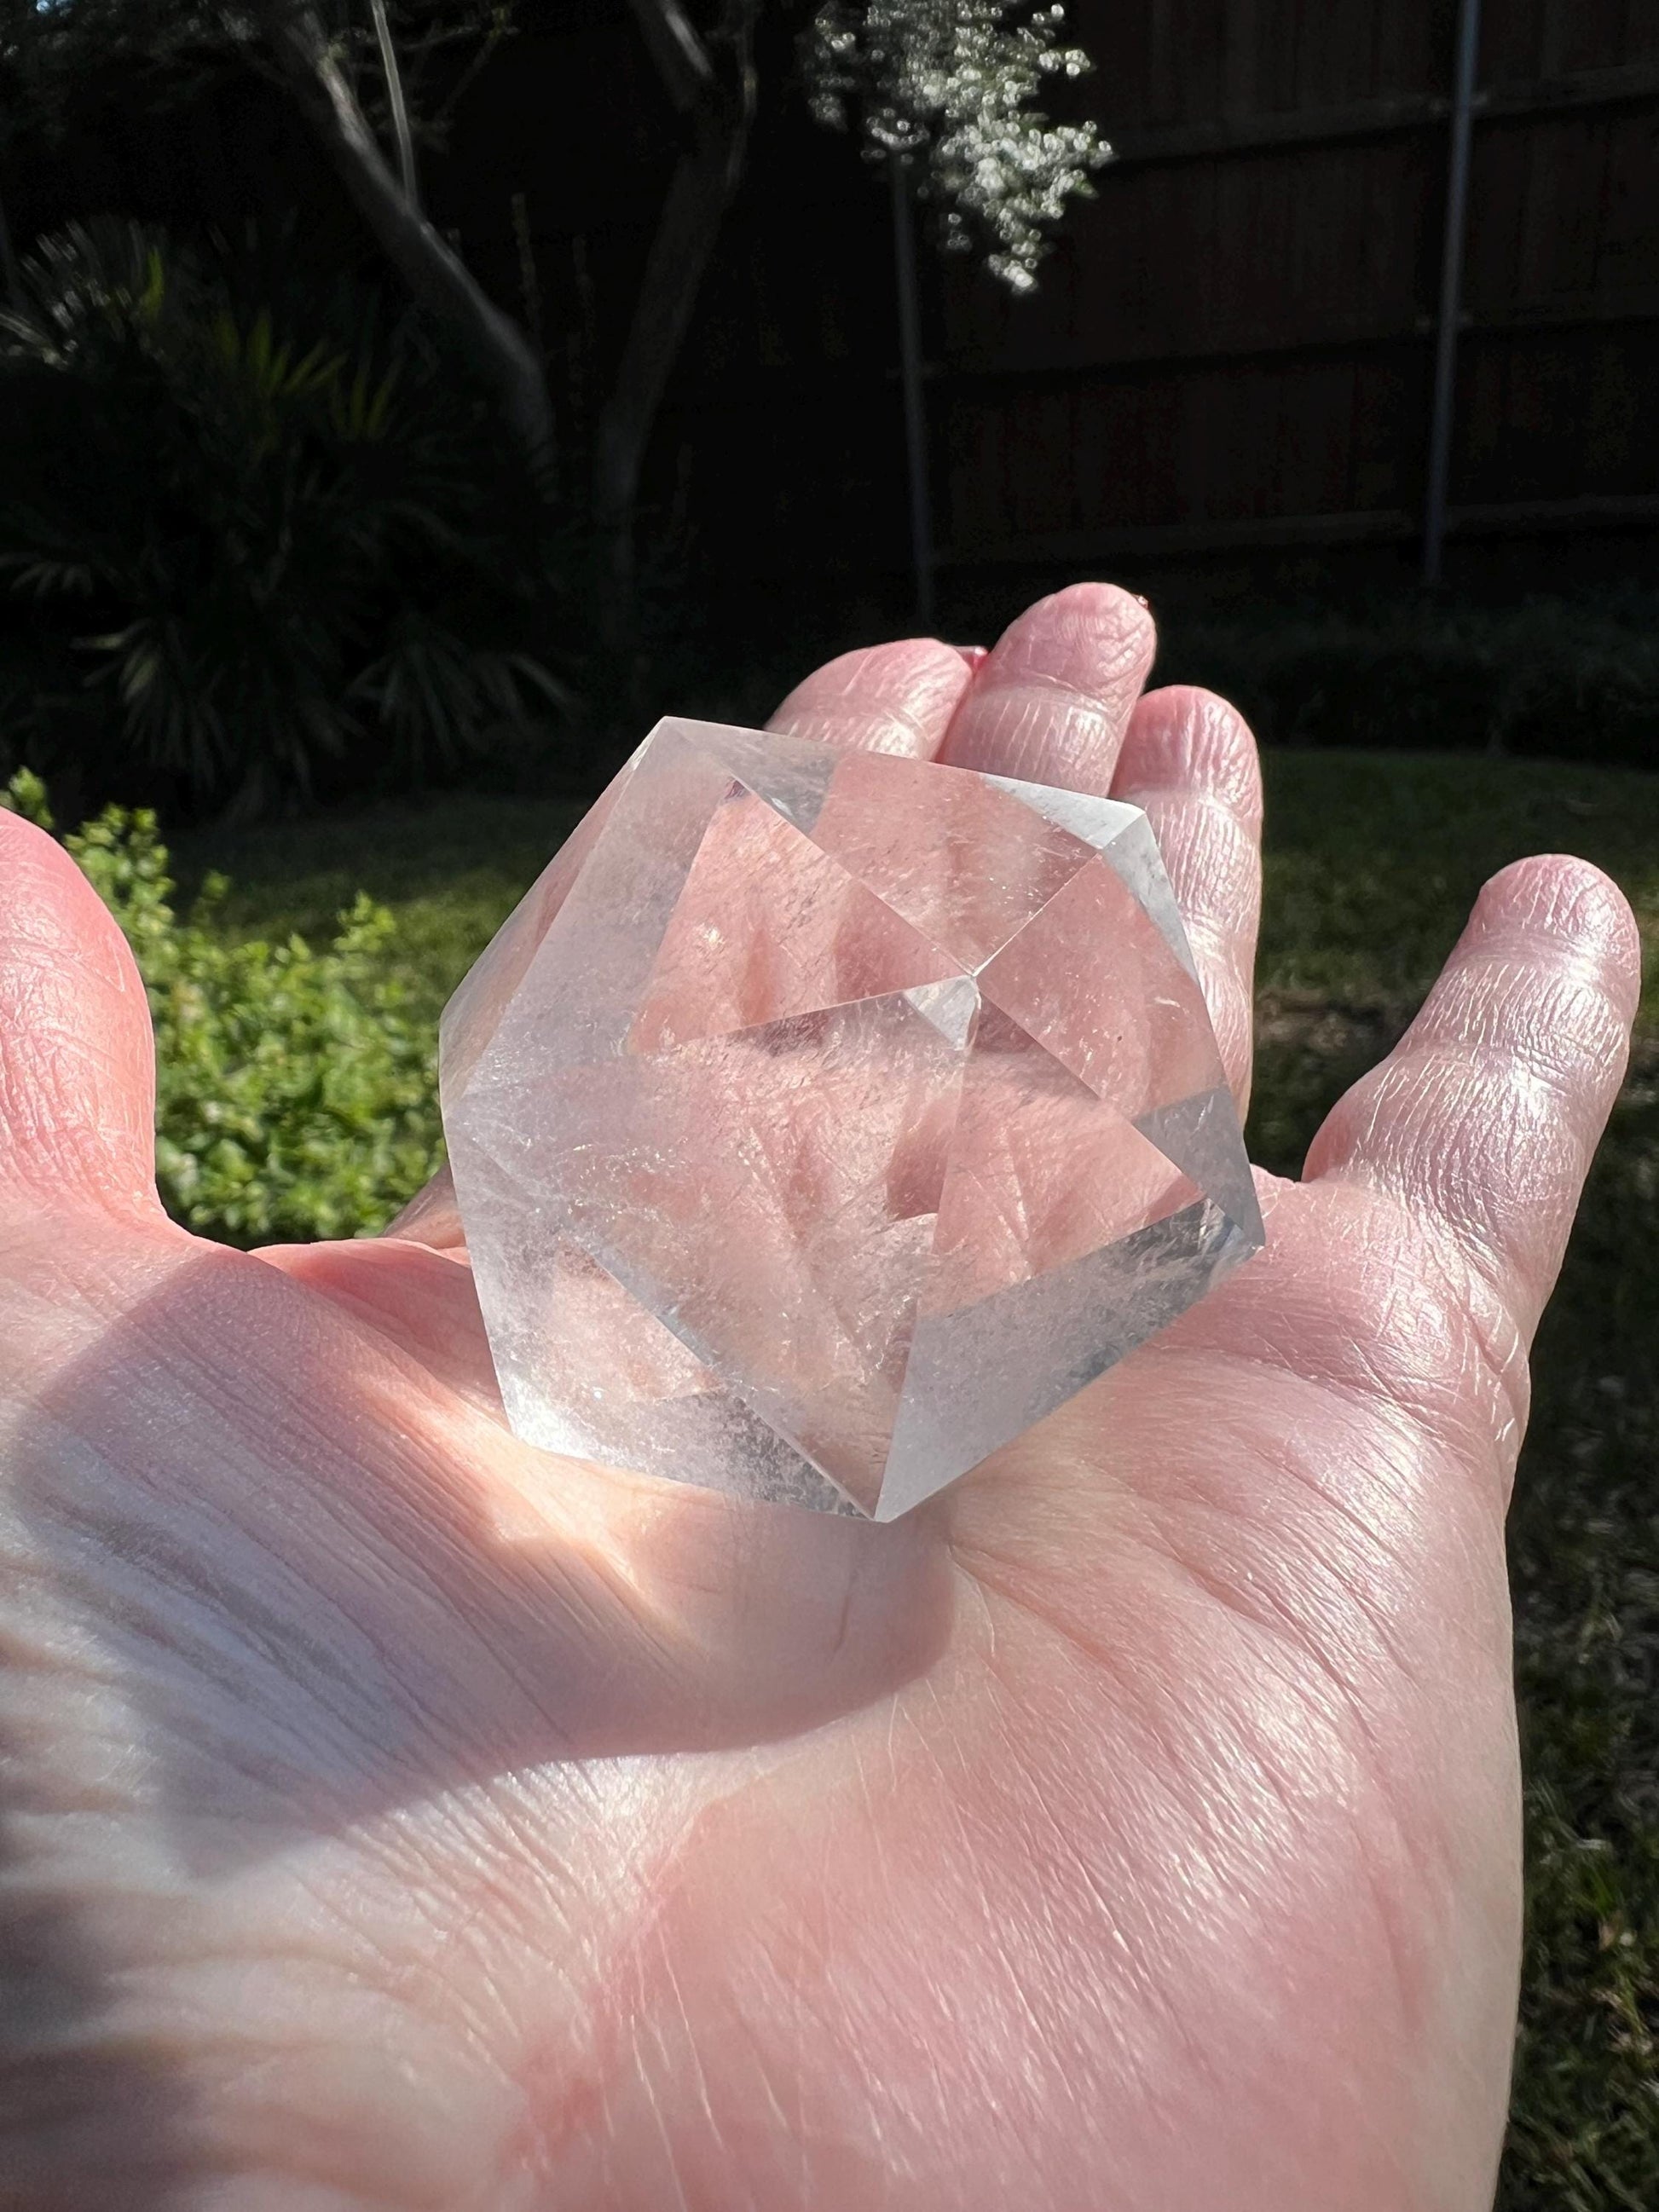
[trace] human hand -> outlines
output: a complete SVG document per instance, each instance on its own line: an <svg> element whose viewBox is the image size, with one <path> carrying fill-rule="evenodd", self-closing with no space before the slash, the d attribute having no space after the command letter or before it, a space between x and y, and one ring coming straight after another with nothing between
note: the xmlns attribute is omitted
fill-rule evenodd
<svg viewBox="0 0 1659 2212"><path fill-rule="evenodd" d="M1528 860L1494 879L1412 1033L1332 1114L1298 1185L1260 1177L1269 1248L1193 1312L936 1503L887 1528L756 1507L547 1458L507 1433L441 1191L392 1238L245 1255L201 1244L164 1219L151 1181L149 1034L141 989L112 924L60 850L0 815L0 1808L6 1814L0 2206L336 2212L348 2207L986 2212L1465 2212L1488 2203L1504 2116L1519 1943L1519 1817L1501 1522L1525 1411L1525 1354L1620 1066L1637 981L1634 927L1615 890L1582 862ZM1085 586L1031 610L981 668L930 643L848 656L791 695L778 726L1133 798L1158 827L1235 1085L1247 1080L1259 793L1249 735L1220 702L1184 690L1141 698L1152 626L1125 594Z"/></svg>

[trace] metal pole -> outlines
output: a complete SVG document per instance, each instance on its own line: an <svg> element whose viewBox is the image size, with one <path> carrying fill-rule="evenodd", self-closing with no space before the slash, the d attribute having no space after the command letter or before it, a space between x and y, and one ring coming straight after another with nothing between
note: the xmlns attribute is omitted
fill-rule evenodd
<svg viewBox="0 0 1659 2212"><path fill-rule="evenodd" d="M930 631L934 620L934 563L915 235L907 167L900 154L889 153L889 167L893 204L895 260L907 458L911 546L918 627Z"/></svg>
<svg viewBox="0 0 1659 2212"><path fill-rule="evenodd" d="M1447 509L1468 211L1470 161L1480 23L1480 0L1460 0L1449 156L1446 204L1423 538L1422 574L1425 585L1436 586L1441 581Z"/></svg>

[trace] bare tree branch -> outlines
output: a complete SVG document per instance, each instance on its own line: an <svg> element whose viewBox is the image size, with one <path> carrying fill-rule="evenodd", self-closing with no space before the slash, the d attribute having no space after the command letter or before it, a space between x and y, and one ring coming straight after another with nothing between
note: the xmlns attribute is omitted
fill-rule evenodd
<svg viewBox="0 0 1659 2212"><path fill-rule="evenodd" d="M399 161L399 173L404 195L412 209L419 209L420 198L413 143L401 68L392 32L386 0L371 0L371 7Z"/></svg>
<svg viewBox="0 0 1659 2212"><path fill-rule="evenodd" d="M279 72L353 200L412 295L453 337L476 373L494 395L509 425L538 465L551 452L553 417L543 371L523 333L486 295L461 260L425 217L388 167L338 58L312 7L284 0L251 0Z"/></svg>
<svg viewBox="0 0 1659 2212"><path fill-rule="evenodd" d="M465 64L437 105L426 117L426 128L434 134L443 131L465 92L492 58L500 45L509 35L511 0L499 0L492 13L489 31L476 44Z"/></svg>
<svg viewBox="0 0 1659 2212"><path fill-rule="evenodd" d="M678 0L629 0L632 9L653 62L676 109L684 114L714 86L715 72L708 51Z"/></svg>

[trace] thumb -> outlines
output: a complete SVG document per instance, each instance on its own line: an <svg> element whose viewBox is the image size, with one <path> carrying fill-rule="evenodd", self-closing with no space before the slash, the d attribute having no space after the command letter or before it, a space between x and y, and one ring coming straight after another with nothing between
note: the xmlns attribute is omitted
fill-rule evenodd
<svg viewBox="0 0 1659 2212"><path fill-rule="evenodd" d="M0 1209L9 1194L50 1200L70 1196L123 1212L154 1210L154 1046L147 1000L137 965L116 922L68 853L46 834L17 816L0 809Z"/></svg>

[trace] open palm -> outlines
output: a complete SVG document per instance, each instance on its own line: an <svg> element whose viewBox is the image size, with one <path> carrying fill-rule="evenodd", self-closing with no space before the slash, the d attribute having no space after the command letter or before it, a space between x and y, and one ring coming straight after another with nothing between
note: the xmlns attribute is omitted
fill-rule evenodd
<svg viewBox="0 0 1659 2212"><path fill-rule="evenodd" d="M1489 2201L1504 2108L1517 1960L1519 1820L1501 1524L1525 1407L1525 1354L1620 1066L1637 982L1634 928L1614 889L1578 861L1528 860L1495 879L1408 1037L1333 1114L1297 1185L1260 1178L1269 1249L1200 1307L940 1500L885 1528L763 1507L550 1459L502 1426L455 1222L437 1190L386 1240L242 1255L196 1242L163 1218L150 1176L150 1041L141 988L112 924L58 848L0 815L0 2206L215 2212L1470 2212ZM848 657L792 694L778 726L1133 798L1158 827L1234 1083L1246 1082L1260 795L1249 737L1229 708L1187 690L1139 696L1152 634L1137 602L1087 586L1033 608L982 665L924 642Z"/></svg>

